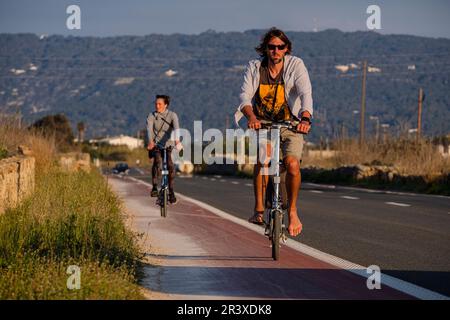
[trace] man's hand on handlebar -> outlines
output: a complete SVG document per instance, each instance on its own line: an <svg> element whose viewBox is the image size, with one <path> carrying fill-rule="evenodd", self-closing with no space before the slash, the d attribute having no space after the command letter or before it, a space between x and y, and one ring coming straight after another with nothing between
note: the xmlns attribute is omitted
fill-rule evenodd
<svg viewBox="0 0 450 320"><path fill-rule="evenodd" d="M183 146L180 141L176 140L175 143L175 149L179 151L183 150Z"/></svg>
<svg viewBox="0 0 450 320"><path fill-rule="evenodd" d="M252 117L250 117L248 121L248 128L257 130L261 128L261 122L254 116Z"/></svg>
<svg viewBox="0 0 450 320"><path fill-rule="evenodd" d="M154 142L152 141L148 143L147 149L149 150L153 150L155 147L156 146Z"/></svg>
<svg viewBox="0 0 450 320"><path fill-rule="evenodd" d="M309 122L305 121L301 121L297 126L296 129L298 132L304 134L308 134L311 128L311 124Z"/></svg>

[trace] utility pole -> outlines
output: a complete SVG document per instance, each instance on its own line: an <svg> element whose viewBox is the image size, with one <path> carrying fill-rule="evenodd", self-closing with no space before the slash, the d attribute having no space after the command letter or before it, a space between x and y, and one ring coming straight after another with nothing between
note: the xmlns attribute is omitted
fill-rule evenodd
<svg viewBox="0 0 450 320"><path fill-rule="evenodd" d="M421 123L422 111L423 93L423 89L421 88L419 89L418 104L418 113L417 132L417 141L419 141L421 136Z"/></svg>
<svg viewBox="0 0 450 320"><path fill-rule="evenodd" d="M225 128L225 130L229 128L229 115L226 115Z"/></svg>
<svg viewBox="0 0 450 320"><path fill-rule="evenodd" d="M361 110L360 115L360 144L361 146L364 142L365 124L365 122L364 124L365 118L365 110L366 90L366 86L367 66L367 61L364 61L363 66L363 70L362 89Z"/></svg>

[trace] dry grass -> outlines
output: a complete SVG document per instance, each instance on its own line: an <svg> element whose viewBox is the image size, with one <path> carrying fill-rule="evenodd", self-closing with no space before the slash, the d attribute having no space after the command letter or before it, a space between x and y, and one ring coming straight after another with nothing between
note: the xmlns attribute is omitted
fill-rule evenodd
<svg viewBox="0 0 450 320"><path fill-rule="evenodd" d="M8 156L12 156L17 154L19 145L24 146L30 149L36 161L36 170L37 174L45 174L49 169L55 165L56 153L57 152L55 144L55 140L53 136L44 136L38 132L29 130L23 127L19 128L16 121L4 117L0 119L0 149L2 148L6 151Z"/></svg>
<svg viewBox="0 0 450 320"><path fill-rule="evenodd" d="M305 157L303 166L312 166L326 168L335 168L344 166L360 164L373 165L383 165L395 167L399 173L406 175L433 176L450 173L450 159L443 157L432 143L426 140L417 141L405 139L390 140L383 143L377 143L373 140L366 141L362 146L356 139L350 139L348 140L337 140L334 144L335 154L329 158Z"/></svg>

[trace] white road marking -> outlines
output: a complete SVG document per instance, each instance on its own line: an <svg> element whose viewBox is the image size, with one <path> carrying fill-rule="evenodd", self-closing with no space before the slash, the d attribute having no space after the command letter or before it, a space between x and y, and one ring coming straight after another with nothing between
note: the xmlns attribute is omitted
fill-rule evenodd
<svg viewBox="0 0 450 320"><path fill-rule="evenodd" d="M349 190L365 192L372 193L386 194L401 195L411 196L432 197L437 198L450 199L450 197L448 196L441 195L425 194L406 192L388 191L384 190L380 190L361 188L355 187L339 186L339 189L345 190ZM317 187L333 189L337 188L337 186L333 185L321 184L304 182L303 185L308 185L313 187Z"/></svg>
<svg viewBox="0 0 450 320"><path fill-rule="evenodd" d="M253 187L253 184L246 183L245 186Z"/></svg>
<svg viewBox="0 0 450 320"><path fill-rule="evenodd" d="M220 182L226 182L226 180L225 179L221 179Z"/></svg>
<svg viewBox="0 0 450 320"><path fill-rule="evenodd" d="M136 172L137 171L142 175L146 174L144 172L144 171L138 168L135 168Z"/></svg>
<svg viewBox="0 0 450 320"><path fill-rule="evenodd" d="M214 175L215 178L219 178L219 179L223 177L220 175Z"/></svg>
<svg viewBox="0 0 450 320"><path fill-rule="evenodd" d="M288 238L285 245L297 251L339 268L360 276L367 279L368 277L367 268L361 265L356 264L344 259L326 253L296 241ZM450 298L446 296L430 290L391 276L381 273L382 284L420 299L431 300L449 300ZM248 223L246 220L237 217L223 211L198 200L191 198L179 193L176 194L182 199L191 202L223 218L233 222L241 226L254 231L259 234L263 234L263 227ZM129 177L132 180L143 185L151 187L151 184L135 178Z"/></svg>
<svg viewBox="0 0 450 320"><path fill-rule="evenodd" d="M314 193L323 193L323 191L317 190L309 190L309 192Z"/></svg>
<svg viewBox="0 0 450 320"><path fill-rule="evenodd" d="M193 178L193 176L191 175L179 175L176 177L183 179Z"/></svg>
<svg viewBox="0 0 450 320"><path fill-rule="evenodd" d="M350 196L341 196L341 198L346 199L353 200L357 200L361 198Z"/></svg>
<svg viewBox="0 0 450 320"><path fill-rule="evenodd" d="M240 183L236 181L232 181L231 183L236 185Z"/></svg>
<svg viewBox="0 0 450 320"><path fill-rule="evenodd" d="M412 206L409 204L402 203L392 202L384 202L387 204L396 206L407 207Z"/></svg>
<svg viewBox="0 0 450 320"><path fill-rule="evenodd" d="M209 178L205 177L202 177L203 180L207 180Z"/></svg>
<svg viewBox="0 0 450 320"><path fill-rule="evenodd" d="M313 183L304 183L304 185L308 185L314 187L321 187L330 189L334 189L337 187L334 185L319 184Z"/></svg>
<svg viewBox="0 0 450 320"><path fill-rule="evenodd" d="M214 178L210 178L210 181L216 181L216 179Z"/></svg>
<svg viewBox="0 0 450 320"><path fill-rule="evenodd" d="M409 193L400 192L392 191L383 191L387 194L402 195L412 196L416 196L419 194Z"/></svg>

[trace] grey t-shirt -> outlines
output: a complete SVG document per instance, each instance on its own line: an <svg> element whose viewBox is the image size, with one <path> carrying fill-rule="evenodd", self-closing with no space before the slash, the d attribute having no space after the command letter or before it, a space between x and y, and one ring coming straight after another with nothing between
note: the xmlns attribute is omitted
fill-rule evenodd
<svg viewBox="0 0 450 320"><path fill-rule="evenodd" d="M176 113L167 109L163 113L159 113L155 111L150 113L147 118L147 132L149 141L154 141L158 145L162 146L166 146L173 145L173 141L171 141L171 135L174 130L179 129L179 122L178 117Z"/></svg>

